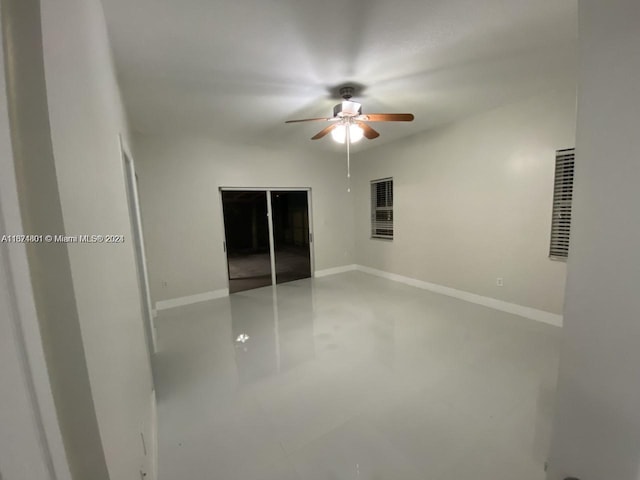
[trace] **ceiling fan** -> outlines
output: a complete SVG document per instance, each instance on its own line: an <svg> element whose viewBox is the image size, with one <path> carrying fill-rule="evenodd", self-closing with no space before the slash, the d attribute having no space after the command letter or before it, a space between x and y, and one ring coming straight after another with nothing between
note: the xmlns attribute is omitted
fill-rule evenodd
<svg viewBox="0 0 640 480"><path fill-rule="evenodd" d="M357 102L351 101L354 91L354 87L348 86L340 88L339 93L343 100L342 102L334 106L333 113L333 117L325 117L296 120L289 120L284 123L294 123L314 121L325 121L333 122L310 139L317 140L331 133L334 140L340 143L354 143L365 137L370 140L378 137L381 134L364 122L414 121L414 115L409 113L386 113L362 114L362 105Z"/></svg>

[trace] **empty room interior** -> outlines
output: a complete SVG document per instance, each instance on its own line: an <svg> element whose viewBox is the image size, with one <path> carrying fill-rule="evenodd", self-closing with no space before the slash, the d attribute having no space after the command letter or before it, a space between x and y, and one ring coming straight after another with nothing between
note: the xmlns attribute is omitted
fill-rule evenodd
<svg viewBox="0 0 640 480"><path fill-rule="evenodd" d="M0 381L0 480L640 480L640 187L640 4L635 0L341 0L0 0L0 238Z"/></svg>

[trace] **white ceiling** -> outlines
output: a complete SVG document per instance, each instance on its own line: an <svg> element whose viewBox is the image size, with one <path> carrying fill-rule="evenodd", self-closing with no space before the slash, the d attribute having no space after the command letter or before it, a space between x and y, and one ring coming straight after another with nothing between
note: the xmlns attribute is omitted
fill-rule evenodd
<svg viewBox="0 0 640 480"><path fill-rule="evenodd" d="M372 141L363 140L357 148L378 145L505 103L575 81L577 32L577 0L174 0L103 0L119 77L132 129L142 133L202 132L220 139L270 145L305 145L311 148L336 148L328 138L314 142L308 139L326 125L319 123L284 125L284 120L331 115L336 85L352 82L365 86L354 99L363 103L363 112L412 112L417 117L413 123L374 123L382 136Z"/></svg>

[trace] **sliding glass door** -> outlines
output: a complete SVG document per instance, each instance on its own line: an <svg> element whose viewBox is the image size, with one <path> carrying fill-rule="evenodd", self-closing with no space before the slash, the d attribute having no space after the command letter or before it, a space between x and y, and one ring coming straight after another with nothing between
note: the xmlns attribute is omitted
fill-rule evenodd
<svg viewBox="0 0 640 480"><path fill-rule="evenodd" d="M230 293L311 277L311 239L309 211L309 190L255 190L221 189Z"/></svg>
<svg viewBox="0 0 640 480"><path fill-rule="evenodd" d="M271 191L271 205L273 225L273 233L275 260L276 283L282 283L304 278L309 278L311 274L310 251L310 244L308 196L306 191Z"/></svg>
<svg viewBox="0 0 640 480"><path fill-rule="evenodd" d="M272 281L268 216L267 215L267 193L263 191L222 191L222 198L225 234L225 239L228 267L230 293L271 285Z"/></svg>

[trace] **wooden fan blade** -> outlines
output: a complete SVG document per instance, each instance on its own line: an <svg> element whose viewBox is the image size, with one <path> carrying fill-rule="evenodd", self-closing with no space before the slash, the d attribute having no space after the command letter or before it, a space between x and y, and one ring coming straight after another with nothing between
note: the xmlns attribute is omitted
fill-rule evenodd
<svg viewBox="0 0 640 480"><path fill-rule="evenodd" d="M384 113L382 114L368 114L362 115L358 117L359 120L375 122L394 121L414 121L414 115L409 113Z"/></svg>
<svg viewBox="0 0 640 480"><path fill-rule="evenodd" d="M284 123L297 123L301 122L318 121L328 121L334 119L332 118L323 117L321 118L314 118L295 120L289 120Z"/></svg>
<svg viewBox="0 0 640 480"><path fill-rule="evenodd" d="M373 139L379 137L380 134L374 129L365 123L358 121L355 123L360 126L363 130L363 132L364 136L368 139Z"/></svg>
<svg viewBox="0 0 640 480"><path fill-rule="evenodd" d="M310 139L315 140L322 138L332 131L332 130L336 128L337 124L332 124L330 125L319 132Z"/></svg>

